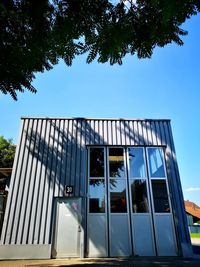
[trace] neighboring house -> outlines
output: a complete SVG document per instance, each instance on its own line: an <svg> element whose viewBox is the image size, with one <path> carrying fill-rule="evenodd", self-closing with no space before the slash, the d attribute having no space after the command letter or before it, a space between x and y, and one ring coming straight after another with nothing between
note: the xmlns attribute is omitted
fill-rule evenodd
<svg viewBox="0 0 200 267"><path fill-rule="evenodd" d="M192 250L185 211L182 191L175 152L170 122L170 120L109 119L60 118L22 118L20 138L16 151L0 242L0 258L10 258L96 257L135 256L192 256Z"/></svg>
<svg viewBox="0 0 200 267"><path fill-rule="evenodd" d="M187 215L188 225L191 233L200 233L200 207L194 203L188 200L183 202L185 203L185 206L186 213Z"/></svg>

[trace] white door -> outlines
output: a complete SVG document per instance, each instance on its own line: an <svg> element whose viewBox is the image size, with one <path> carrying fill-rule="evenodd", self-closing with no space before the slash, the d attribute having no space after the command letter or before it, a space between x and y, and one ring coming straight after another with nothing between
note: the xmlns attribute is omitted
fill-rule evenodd
<svg viewBox="0 0 200 267"><path fill-rule="evenodd" d="M81 219L81 199L75 198L69 198L65 199L58 199L57 202L57 218L55 238L53 254L53 256L57 258L68 257L80 257L80 237L81 225L80 227Z"/></svg>

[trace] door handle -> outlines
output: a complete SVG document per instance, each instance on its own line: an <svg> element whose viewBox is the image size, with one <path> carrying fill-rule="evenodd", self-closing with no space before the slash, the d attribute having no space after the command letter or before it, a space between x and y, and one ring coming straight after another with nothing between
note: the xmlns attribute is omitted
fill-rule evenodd
<svg viewBox="0 0 200 267"><path fill-rule="evenodd" d="M78 228L78 232L81 232L81 226L79 224Z"/></svg>

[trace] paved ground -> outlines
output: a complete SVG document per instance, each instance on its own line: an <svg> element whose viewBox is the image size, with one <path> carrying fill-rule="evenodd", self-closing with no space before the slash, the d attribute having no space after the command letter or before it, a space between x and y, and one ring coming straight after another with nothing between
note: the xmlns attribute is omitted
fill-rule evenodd
<svg viewBox="0 0 200 267"><path fill-rule="evenodd" d="M141 266L150 267L200 267L200 258L196 259L187 259L171 257L160 257L154 258L148 257L143 257L137 258L131 258L125 259L121 258L97 259L67 259L63 260L59 259L55 260L56 259L44 260L26 260L4 261L0 261L0 267L62 267L66 266L81 267L82 265L86 265L89 267L118 267L122 266L123 267L143 267Z"/></svg>

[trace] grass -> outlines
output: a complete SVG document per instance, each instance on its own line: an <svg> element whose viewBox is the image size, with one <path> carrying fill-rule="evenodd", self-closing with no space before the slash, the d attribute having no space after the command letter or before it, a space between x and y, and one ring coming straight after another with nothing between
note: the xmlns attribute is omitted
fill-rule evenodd
<svg viewBox="0 0 200 267"><path fill-rule="evenodd" d="M193 238L200 238L200 233L190 233L190 237Z"/></svg>

